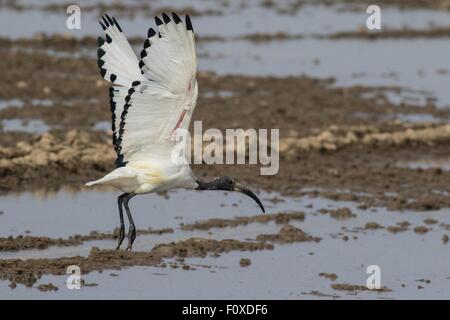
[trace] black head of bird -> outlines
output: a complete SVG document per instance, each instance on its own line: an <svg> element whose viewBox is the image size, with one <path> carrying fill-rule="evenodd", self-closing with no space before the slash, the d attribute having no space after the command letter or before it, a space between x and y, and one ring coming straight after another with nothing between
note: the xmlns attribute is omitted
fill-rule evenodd
<svg viewBox="0 0 450 320"><path fill-rule="evenodd" d="M261 209L263 213L265 213L265 209L262 203L258 197L249 189L228 176L224 176L215 179L209 182L204 182L197 179L198 186L195 190L213 190L234 191L239 192L244 194L248 196L254 200L258 205Z"/></svg>

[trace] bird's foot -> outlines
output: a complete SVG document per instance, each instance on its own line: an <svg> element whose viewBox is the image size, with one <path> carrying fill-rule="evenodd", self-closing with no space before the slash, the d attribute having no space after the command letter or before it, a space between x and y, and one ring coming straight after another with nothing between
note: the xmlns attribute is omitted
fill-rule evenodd
<svg viewBox="0 0 450 320"><path fill-rule="evenodd" d="M128 234L128 244L126 250L127 251L132 251L132 247L135 239L136 239L136 229L134 227L130 226Z"/></svg>
<svg viewBox="0 0 450 320"><path fill-rule="evenodd" d="M122 243L125 237L125 229L124 225L121 225L119 231L118 239L118 243L116 249L117 250L119 250Z"/></svg>

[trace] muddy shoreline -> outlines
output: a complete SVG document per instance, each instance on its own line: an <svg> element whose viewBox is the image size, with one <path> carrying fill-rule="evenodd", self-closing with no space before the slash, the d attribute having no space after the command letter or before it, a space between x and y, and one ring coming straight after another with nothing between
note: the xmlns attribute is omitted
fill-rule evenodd
<svg viewBox="0 0 450 320"><path fill-rule="evenodd" d="M235 218L236 223L232 227L239 225L243 221L252 222L267 223L273 220L283 224L277 234L260 234L253 240L240 240L230 239L218 240L195 237L168 243L162 243L155 246L147 252L131 252L120 250L103 250L93 247L87 257L76 256L72 257L63 257L52 259L0 259L0 279L10 281L10 287L15 288L19 283L30 287L44 275L64 275L67 265L77 265L81 267L84 274L94 271L117 270L130 266L155 266L163 268L167 266L163 259L178 258L183 269L190 270L189 266L183 262L185 258L194 257L204 257L208 256L217 257L224 253L235 251L274 250L274 245L280 245L298 242L318 242L322 239L313 236L287 223L291 218L298 219L300 214L288 214L283 213L270 215L266 218L260 219L260 216ZM81 244L85 241L112 239L117 235L92 232L85 236L78 235L65 239L53 239L46 237L30 237L4 238L0 239L0 251L22 250L32 248L39 249L44 249L50 246L76 246ZM139 234L161 234L174 231L169 228L158 230L140 230ZM203 226L208 225L212 228L217 227L217 222L214 218L210 220L202 222ZM171 263L171 267L178 268L179 265ZM244 260L243 265L248 266L249 262Z"/></svg>
<svg viewBox="0 0 450 320"><path fill-rule="evenodd" d="M450 173L439 168L420 169L396 166L396 163L414 160L446 159L449 149L450 130L448 125L449 109L439 109L430 102L422 107L406 103L392 104L384 96L385 90L396 91L400 88L371 88L365 87L333 88L333 79L314 79L303 76L293 77L220 76L213 73L200 72L198 76L201 93L193 120L202 120L204 129L213 127L223 131L227 128L280 128L280 170L276 176L259 176L259 166L221 165L193 165L194 173L206 179L221 175L237 176L244 182L269 191L279 191L286 195L303 195L302 188L317 189L310 195L320 195L339 200L352 199L366 206L385 206L391 209L435 210L450 206L450 201L446 195L450 190L447 183ZM4 131L0 137L0 192L37 190L45 185L48 190L57 190L65 185L81 189L85 182L96 178L113 169L114 155L109 132L93 131L95 123L111 121L106 91L108 86L98 78L95 61L86 57L79 59L52 57L42 54L33 54L33 59L26 53L0 52L0 72L8 76L1 79L0 99L8 100L13 97L25 102L22 107L6 107L0 110L1 119L41 120L50 127L49 133L39 134ZM438 123L409 123L395 118L399 114L418 114L432 115ZM32 99L51 100L53 105L32 104ZM221 91L231 92L226 96L220 96ZM342 193L337 190L347 190L353 194ZM369 92L372 98L362 97ZM21 64L20 70L13 67Z"/></svg>

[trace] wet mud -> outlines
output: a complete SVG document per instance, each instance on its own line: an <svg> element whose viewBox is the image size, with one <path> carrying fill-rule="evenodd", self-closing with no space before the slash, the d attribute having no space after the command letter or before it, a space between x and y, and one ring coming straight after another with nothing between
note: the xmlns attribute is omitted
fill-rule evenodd
<svg viewBox="0 0 450 320"><path fill-rule="evenodd" d="M15 237L0 238L0 251L14 251L34 249L44 250L52 246L78 246L88 241L118 239L119 233L119 228L117 228L111 233L105 233L94 231L91 232L87 235L76 235L72 236L67 239L63 239L61 238L55 239L48 237L41 237L22 235ZM175 232L172 228L167 228L154 230L150 228L146 230L136 230L137 235L149 235L151 234L158 235Z"/></svg>
<svg viewBox="0 0 450 320"><path fill-rule="evenodd" d="M331 88L333 80L318 80L305 77L277 77L222 76L202 71L199 75L201 92L230 91L232 96L200 96L194 119L202 119L204 128L280 128L280 172L275 176L259 176L259 167L230 165L224 166L192 165L196 174L205 178L222 175L238 176L245 182L264 189L281 191L285 194L301 195L299 188L322 189L318 194L338 200L350 199L359 201L368 207L380 205L395 209L434 210L450 206L450 200L445 195L450 190L447 182L450 172L436 168L422 169L398 168L392 164L423 154L430 158L447 155L450 128L446 123L449 112L429 104L419 110L440 119L445 123L410 123L388 120L383 115L397 113L412 114L417 112L417 106L405 104L395 105L386 101L381 105L377 97L369 99L361 97L364 93L375 90L381 95L381 89L360 87L344 88ZM109 132L93 131L93 125L100 121L109 121L110 116L105 83L99 79L94 61L88 58L76 59L52 57L37 53L31 60L29 54L0 52L3 63L1 72L8 75L8 81L2 81L0 99L15 97L26 102L22 108L11 107L0 110L1 119L41 119L48 125L58 127L43 134L5 132L0 139L0 188L3 192L36 189L45 185L47 189L56 190L66 185L81 188L84 182L100 176L113 169L114 153ZM55 101L52 106L38 105L31 107L31 98ZM24 74L31 74L36 68L41 69L39 81L24 78ZM353 195L337 193L332 189L348 189ZM87 104L76 100L71 105L65 105L74 98L91 101ZM220 110L221 116L219 121L210 110ZM21 72L11 66L22 64ZM429 194L427 190L439 190L439 193ZM55 71L64 81L54 76ZM356 115L365 113L364 119Z"/></svg>

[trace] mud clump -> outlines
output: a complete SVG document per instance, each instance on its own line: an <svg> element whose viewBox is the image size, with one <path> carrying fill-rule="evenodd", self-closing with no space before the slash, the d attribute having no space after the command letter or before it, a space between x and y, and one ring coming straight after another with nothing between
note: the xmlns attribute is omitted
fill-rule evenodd
<svg viewBox="0 0 450 320"><path fill-rule="evenodd" d="M322 272L318 274L320 275L319 276L323 277L332 281L334 281L339 277L334 273L328 273Z"/></svg>
<svg viewBox="0 0 450 320"><path fill-rule="evenodd" d="M241 258L239 264L240 262L240 266L243 267L247 267L251 265L251 259L245 258Z"/></svg>
<svg viewBox="0 0 450 320"><path fill-rule="evenodd" d="M434 27L426 30L420 29L405 28L399 29L384 29L383 32L371 32L363 28L356 31L351 31L339 32L324 36L321 38L335 39L333 40L354 39L376 40L381 39L402 39L425 38L445 38L450 37L450 28L446 27Z"/></svg>
<svg viewBox="0 0 450 320"><path fill-rule="evenodd" d="M285 213L269 214L259 215L247 217L236 217L232 219L210 219L203 221L199 221L192 224L186 224L181 226L181 229L186 231L199 230L208 230L212 228L221 228L243 226L247 225L251 223L268 223L274 221L278 224L284 224L288 223L292 220L299 221L303 221L305 218L305 214L301 212L296 212L294 213Z"/></svg>
<svg viewBox="0 0 450 320"><path fill-rule="evenodd" d="M14 284L19 283L31 287L41 276L46 274L57 275L64 275L68 266L73 265L78 265L84 274L94 271L101 271L107 269L119 269L130 266L156 266L161 262L161 258L151 253L143 252L130 252L114 250L100 250L94 247L91 251L88 257L74 256L76 257L65 257L54 259L29 259L25 260L15 259L10 259L0 260L0 279L9 281Z"/></svg>
<svg viewBox="0 0 450 320"><path fill-rule="evenodd" d="M425 224L431 225L436 224L440 221L438 221L436 220L431 218L428 218L423 221Z"/></svg>
<svg viewBox="0 0 450 320"><path fill-rule="evenodd" d="M53 181L50 185L62 180L66 171L69 175L78 173L87 180L87 175L99 175L101 171L112 169L111 161L114 161L115 157L113 150L106 144L101 142L89 133L73 130L60 137L47 133L32 139L31 143L27 142L18 142L15 147L0 147L0 189L20 188L23 184L42 184L49 180ZM95 163L94 167L91 166Z"/></svg>
<svg viewBox="0 0 450 320"><path fill-rule="evenodd" d="M409 128L395 132L381 132L377 129L373 127L357 127L349 128L347 132L343 134L338 132L336 127L329 128L331 130L324 131L317 135L312 137L298 138L287 138L280 140L280 152L288 155L295 154L295 150L309 151L314 150L318 150L335 151L340 148L353 144L372 145L372 146L381 145L400 145L413 142L442 141L450 139L450 125L442 125L440 126L434 126L426 128L419 128L415 129Z"/></svg>
<svg viewBox="0 0 450 320"><path fill-rule="evenodd" d="M111 233L104 233L95 231L91 231L88 235L76 235L72 236L67 239L57 238L59 239L54 239L47 237L21 236L14 237L0 238L0 251L14 251L32 249L37 249L41 250L46 249L51 246L57 246L61 247L66 246L75 246L83 244L86 241L102 240L117 239L119 234L119 228L117 228ZM175 231L171 228L155 229L148 228L150 229L137 230L137 235L146 235L151 234L160 235L166 233L172 233Z"/></svg>
<svg viewBox="0 0 450 320"><path fill-rule="evenodd" d="M335 289L333 290L344 291L355 291L353 292L360 291L365 291L384 292L391 292L392 290L388 288L384 287L383 287L379 289L369 289L368 287L359 285L343 284L331 284L331 288Z"/></svg>
<svg viewBox="0 0 450 320"><path fill-rule="evenodd" d="M379 224L375 222L369 222L365 224L364 229L369 230L374 230L384 228L384 227Z"/></svg>
<svg viewBox="0 0 450 320"><path fill-rule="evenodd" d="M42 284L38 286L37 287L38 290L42 292L57 291L59 290L59 288L51 283L47 284Z"/></svg>
<svg viewBox="0 0 450 320"><path fill-rule="evenodd" d="M189 257L205 257L209 254L213 254L215 256L232 251L245 251L268 250L273 250L273 245L259 242L241 241L232 239L222 240L216 240L200 238L191 238L186 240L164 244L157 245L150 251L156 256L167 258L180 257L184 258Z"/></svg>
<svg viewBox="0 0 450 320"><path fill-rule="evenodd" d="M350 219L356 217L356 215L352 213L352 211L348 208L340 208L338 209L329 211L330 217L331 217L337 220L345 220Z"/></svg>
<svg viewBox="0 0 450 320"><path fill-rule="evenodd" d="M423 226L418 226L414 228L414 232L420 234L424 234L428 232L430 230L427 227Z"/></svg>
<svg viewBox="0 0 450 320"><path fill-rule="evenodd" d="M277 234L261 234L256 237L256 240L261 241L267 241L276 242L282 244L298 242L319 242L322 238L312 236L295 227L291 225L284 225Z"/></svg>
<svg viewBox="0 0 450 320"><path fill-rule="evenodd" d="M387 231L395 234L396 233L407 231L410 224L408 221L403 221L398 223L394 226L389 226L387 229Z"/></svg>
<svg viewBox="0 0 450 320"><path fill-rule="evenodd" d="M39 249L41 250L46 249L50 246L73 246L82 244L82 241L77 239L52 239L48 237L19 236L17 237L0 238L0 251L14 251L32 249Z"/></svg>

